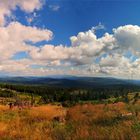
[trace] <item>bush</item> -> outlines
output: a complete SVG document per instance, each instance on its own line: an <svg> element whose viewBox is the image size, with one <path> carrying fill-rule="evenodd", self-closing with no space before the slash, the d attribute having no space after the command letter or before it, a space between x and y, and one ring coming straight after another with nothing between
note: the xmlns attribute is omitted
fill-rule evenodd
<svg viewBox="0 0 140 140"><path fill-rule="evenodd" d="M75 105L77 103L73 101L65 101L61 103L63 107L71 107Z"/></svg>

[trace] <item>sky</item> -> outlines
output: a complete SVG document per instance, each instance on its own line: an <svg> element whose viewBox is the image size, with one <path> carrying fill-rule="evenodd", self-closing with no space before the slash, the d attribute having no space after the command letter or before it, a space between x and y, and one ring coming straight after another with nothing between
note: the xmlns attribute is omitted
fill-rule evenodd
<svg viewBox="0 0 140 140"><path fill-rule="evenodd" d="M113 77L130 79L128 78L140 79L140 5L140 0L0 0L0 76L37 76L60 75L90 76L95 77L99 76L104 77Z"/></svg>

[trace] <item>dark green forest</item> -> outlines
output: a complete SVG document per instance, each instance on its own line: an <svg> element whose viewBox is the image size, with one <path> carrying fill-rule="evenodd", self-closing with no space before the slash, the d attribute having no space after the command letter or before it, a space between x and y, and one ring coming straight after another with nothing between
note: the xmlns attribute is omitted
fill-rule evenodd
<svg viewBox="0 0 140 140"><path fill-rule="evenodd" d="M27 94L33 97L34 96L41 96L41 102L45 103L43 104L54 102L60 102L62 103L67 102L74 103L82 101L97 101L101 102L105 100L106 99L113 98L117 99L114 101L118 102L119 101L126 100L127 102L127 97L128 93L140 92L140 86L128 85L124 86L119 85L115 86L101 87L86 89L88 88L67 88L51 87L43 85L32 85L14 84L0 84L0 88L3 89L5 89L3 93L2 89L0 92L0 97L13 97L15 96L15 92L12 91L15 91L20 94L21 93ZM123 98L120 98L121 97Z"/></svg>

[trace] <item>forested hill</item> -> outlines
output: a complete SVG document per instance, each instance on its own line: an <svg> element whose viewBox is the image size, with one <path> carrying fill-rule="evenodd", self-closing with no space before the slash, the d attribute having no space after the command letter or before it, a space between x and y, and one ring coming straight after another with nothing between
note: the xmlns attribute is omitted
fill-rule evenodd
<svg viewBox="0 0 140 140"><path fill-rule="evenodd" d="M101 87L116 86L129 86L134 85L138 86L140 85L140 81L138 80L129 80L119 79L111 78L93 77L81 77L68 76L64 77L1 77L0 80L1 83L23 84L27 84L44 85L60 87L67 87L82 88L80 87L87 88Z"/></svg>

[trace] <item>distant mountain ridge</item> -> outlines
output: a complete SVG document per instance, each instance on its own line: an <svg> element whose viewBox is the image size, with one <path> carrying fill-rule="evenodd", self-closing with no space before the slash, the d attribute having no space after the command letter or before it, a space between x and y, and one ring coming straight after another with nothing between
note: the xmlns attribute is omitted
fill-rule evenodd
<svg viewBox="0 0 140 140"><path fill-rule="evenodd" d="M87 88L91 88L105 86L115 86L119 85L126 86L135 85L140 86L140 80L131 80L119 79L107 77L85 77L67 76L54 76L50 77L52 76L48 77L0 77L0 83L6 83L23 84L29 84L46 85L50 86L65 87L75 87L79 88L80 87Z"/></svg>

